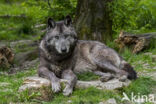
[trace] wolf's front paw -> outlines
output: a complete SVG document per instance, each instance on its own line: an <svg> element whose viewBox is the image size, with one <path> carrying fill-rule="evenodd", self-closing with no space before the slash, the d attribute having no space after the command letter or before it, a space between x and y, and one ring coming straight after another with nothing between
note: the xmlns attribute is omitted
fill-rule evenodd
<svg viewBox="0 0 156 104"><path fill-rule="evenodd" d="M60 82L59 81L57 82L53 82L51 83L52 87L52 91L55 93L59 92L61 89Z"/></svg>
<svg viewBox="0 0 156 104"><path fill-rule="evenodd" d="M72 88L66 87L65 88L63 91L63 95L66 96L70 96L68 95L72 94L73 90Z"/></svg>

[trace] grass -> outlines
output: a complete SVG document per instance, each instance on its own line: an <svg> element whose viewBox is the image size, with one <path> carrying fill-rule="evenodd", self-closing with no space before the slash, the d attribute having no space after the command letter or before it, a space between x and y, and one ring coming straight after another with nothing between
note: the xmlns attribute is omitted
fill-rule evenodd
<svg viewBox="0 0 156 104"><path fill-rule="evenodd" d="M89 81L94 80L98 80L99 78L100 77L91 72L83 72L85 73L77 74L78 80Z"/></svg>
<svg viewBox="0 0 156 104"><path fill-rule="evenodd" d="M36 69L31 69L28 71L20 72L16 74L12 75L0 75L0 97L1 101L0 99L0 104L7 104L11 102L16 102L20 101L20 94L18 93L18 89L22 84L24 78L28 76L34 75L36 73ZM4 85L1 83L9 83L5 85Z"/></svg>
<svg viewBox="0 0 156 104"><path fill-rule="evenodd" d="M34 25L36 24L40 24L42 20L43 21L44 21L46 16L48 15L48 11L40 8L39 6L26 6L26 4L17 2L11 4L0 3L0 16L7 15L16 16L20 15L24 15L27 17L25 18L13 18L15 17L7 18L0 18L0 40L12 40L29 39L33 39L32 37L33 35L36 36L40 35L40 33L35 31ZM39 31L38 29L37 31Z"/></svg>
<svg viewBox="0 0 156 104"><path fill-rule="evenodd" d="M100 90L93 87L92 87L85 89L75 89L73 93L70 97L64 97L62 93L55 94L53 99L49 102L39 101L32 99L35 95L36 93L32 95L28 95L28 93L26 92L20 93L19 94L18 89L22 84L23 80L25 77L32 76L37 73L35 68L25 71L16 73L18 74L10 75L3 75L5 74L0 75L0 104L7 104L11 102L16 102L20 103L22 102L26 104L34 103L49 104L68 104L68 102L71 102L71 104L96 104L100 102L105 101L110 98L115 98L118 103L120 104L123 96L123 92L125 92L130 98L131 92L132 92L137 95L139 94L142 95L155 94L156 92L152 89L156 89L156 81L152 80L152 78L148 77L140 77L136 80L131 83L128 87L124 87L124 88L112 91L106 90ZM145 55L144 52L149 52L153 54L156 54L156 49L150 49L138 54L132 54L127 48L124 52L120 53L123 58L127 61L134 66L135 70L139 73L143 73L144 71L149 72L155 72L156 70L156 69L152 68L156 66L156 64L152 60L151 56ZM77 75L79 80L89 81L92 80L97 80L100 78L99 77L89 72L85 72L87 73L79 74ZM147 63L150 67L151 68L147 68L142 65ZM115 43L109 43L110 47ZM19 52L22 50L19 50L17 45L17 52ZM7 84L2 86L2 83L9 83ZM152 104L150 103L144 103L147 104Z"/></svg>
<svg viewBox="0 0 156 104"><path fill-rule="evenodd" d="M152 87L156 87L156 81L152 80L151 78L145 77L141 77L137 79L138 80L133 81L131 85L122 89L121 92L121 93L124 92L128 95L130 96L132 91L133 93L134 91L135 96L136 95L139 93L142 95L147 95L151 93L152 89Z"/></svg>
<svg viewBox="0 0 156 104"><path fill-rule="evenodd" d="M18 53L23 52L27 52L35 49L36 47L31 46L31 47L26 43L20 43L22 44L18 43L14 48L15 48L15 52Z"/></svg>
<svg viewBox="0 0 156 104"><path fill-rule="evenodd" d="M33 30L32 25L31 23L26 25L26 21L28 20L20 20L12 19L8 20L0 19L0 25L1 23L0 28L0 40L14 40L27 39L31 39L31 37L36 35L35 31Z"/></svg>
<svg viewBox="0 0 156 104"><path fill-rule="evenodd" d="M96 104L102 101L104 101L110 98L116 98L116 99L118 98L118 94L114 91L115 92L111 91L104 91L104 90L102 91L97 89L93 87L91 87L87 89L77 89L73 92L72 96L69 97L65 97L61 94L56 95L53 100L52 102L48 102L44 104L52 104L50 103L57 104L67 104L69 100L70 102L71 100L71 104Z"/></svg>
<svg viewBox="0 0 156 104"><path fill-rule="evenodd" d="M33 103L33 102L45 104L66 104L69 102L71 102L71 104L96 104L102 101L105 101L110 98L115 98L119 104L120 103L123 96L122 93L124 92L129 96L131 95L131 91L132 92L137 95L139 94L142 95L155 94L156 92L153 92L153 89L156 88L156 81L152 80L152 78L148 77L139 77L137 80L133 81L132 82L128 87L124 87L124 88L112 91L106 90L100 90L93 87L92 87L85 89L75 89L73 93L70 97L64 97L62 93L55 94L53 100L49 102L39 101L37 101L33 99L30 98L33 96L35 96L35 94L33 95L28 95L28 93L27 92L21 93L23 94L18 93L18 89L22 84L24 78L36 74L36 69L30 69L30 70L17 73L18 74L10 75L0 75L0 99L0 104L6 104L10 102L23 102L27 104L28 103ZM154 62L153 63L150 56L143 55L145 54L143 53L137 54L133 54L128 50L125 51L125 52L121 54L125 59L133 65L135 65L135 70L138 72L148 71L151 72L155 71L155 69L151 69L151 70L144 68L141 64L140 66L139 61L147 63L152 67L152 66L156 66ZM83 80L87 81L100 79L99 78L99 77L93 74L94 73L87 73L79 74L77 75L79 80ZM152 53L155 54L156 50L154 49L149 51ZM5 83L3 82L9 83L8 85L2 86L1 83ZM145 104L149 104L151 103L147 103Z"/></svg>
<svg viewBox="0 0 156 104"><path fill-rule="evenodd" d="M152 68L156 66L156 65L155 61L154 63L151 56L150 55L146 55L143 53L149 52L154 54L152 55L156 54L156 49L151 49L153 50L149 49L151 50L147 50L138 54L132 54L130 50L126 49L125 50L122 54L121 52L121 56L123 56L125 60L127 60L130 64L131 62L132 66L134 66L136 71L142 71L140 72L145 71L151 72L152 71L156 71L156 70ZM148 64L148 67L145 67L145 64Z"/></svg>
<svg viewBox="0 0 156 104"><path fill-rule="evenodd" d="M76 6L76 0L70 0L70 2L66 1L61 1L60 3L56 1L56 4L52 4L53 9L49 9L47 2L40 0L36 2L35 0L24 0L20 1L16 0L18 1L12 1L12 3L10 4L5 3L1 1L0 2L0 16L4 16L8 15L12 17L10 18L6 18L0 17L0 40L12 40L29 39L33 39L32 36L33 35L37 37L40 37L41 34L42 36L41 29L36 29L35 26L37 24L41 24L46 23L48 17L52 17L56 20L60 20L64 18L64 16L69 15L73 16ZM25 18L18 18L12 16L19 16L24 14ZM63 5L61 4L62 2L63 4Z"/></svg>
<svg viewBox="0 0 156 104"><path fill-rule="evenodd" d="M133 54L130 49L126 48L125 47L124 51L120 52L118 47L116 43L114 42L106 42L107 46L108 46L114 49L128 62L135 68L135 70L140 72L147 71L147 72L156 71L156 69L153 68L156 66L156 63L152 60L152 56L148 55L145 55L145 53L152 53L152 55L156 55L156 41L152 42L151 43L151 44L149 48L143 51L138 54ZM147 66L145 65L146 63L147 65Z"/></svg>
<svg viewBox="0 0 156 104"><path fill-rule="evenodd" d="M71 102L71 104L96 104L102 101L105 101L110 98L115 98L119 104L120 102L121 104L121 98L123 97L122 93L125 92L129 97L132 91L133 92L136 94L141 93L139 94L147 95L151 93L152 93L152 88L155 87L156 87L156 81L154 81L150 78L144 77L142 77L134 81L130 84L130 86L117 90L112 91L106 90L99 90L93 87L92 87L85 89L75 89L73 93L70 97L64 97L62 93L55 94L53 99L51 102L37 101L43 104L67 104L70 100ZM25 77L34 75L36 73L36 69L30 69L30 70L22 72L20 72L14 75L1 75L0 78L0 83L10 83L7 85L3 86L0 84L0 104L6 104L10 102L23 102L27 104L28 103L37 102L30 97L35 95L28 95L26 92L21 94L19 92L18 94L18 89L22 84L23 80Z"/></svg>

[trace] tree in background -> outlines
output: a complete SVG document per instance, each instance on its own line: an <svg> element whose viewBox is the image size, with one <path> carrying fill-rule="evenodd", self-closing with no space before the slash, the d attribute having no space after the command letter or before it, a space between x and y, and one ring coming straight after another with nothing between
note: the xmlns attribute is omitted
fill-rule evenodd
<svg viewBox="0 0 156 104"><path fill-rule="evenodd" d="M77 10L76 14L75 23L76 30L78 34L81 39L89 39L102 41L106 41L111 39L112 37L112 21L109 14L110 14L109 5L107 4L113 0L78 0L77 6Z"/></svg>

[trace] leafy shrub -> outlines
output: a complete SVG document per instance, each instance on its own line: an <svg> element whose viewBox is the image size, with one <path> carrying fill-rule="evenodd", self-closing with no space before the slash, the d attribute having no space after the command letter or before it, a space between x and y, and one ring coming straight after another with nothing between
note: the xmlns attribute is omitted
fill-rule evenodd
<svg viewBox="0 0 156 104"><path fill-rule="evenodd" d="M17 31L18 31L19 34L30 34L34 33L33 26L33 21L30 21L31 19L30 20L26 19L27 20L23 20L23 22Z"/></svg>
<svg viewBox="0 0 156 104"><path fill-rule="evenodd" d="M142 32L146 32L146 30L149 30L156 29L156 1L152 0L148 1L150 0L113 0L115 1L110 4L111 11L112 9L112 14L111 14L113 22L113 28L114 32L119 32L120 30L124 30L129 32L133 32L137 33Z"/></svg>
<svg viewBox="0 0 156 104"><path fill-rule="evenodd" d="M37 31L42 31L39 29L37 30L33 27L37 24L47 23L46 22L48 17L51 17L55 19L56 20L60 20L64 18L64 16L69 15L70 15L73 17L74 17L76 6L77 0L49 0L51 4L51 9L48 5L47 0L20 0L22 1L16 0L7 0L10 2L6 2L6 0L2 0L0 4L0 15L9 15L14 16L25 15L26 17L25 19L17 18L0 18L0 40L14 40L24 38L32 38L29 36L36 34L39 36L41 35L41 32L35 33Z"/></svg>
<svg viewBox="0 0 156 104"><path fill-rule="evenodd" d="M49 0L50 1L50 5L49 6L47 0L45 1L41 0L35 1L37 0L29 0L25 2L24 1L23 6L24 6L28 8L31 6L33 7L37 7L41 10L43 10L43 12L47 13L45 14L41 14L39 19L47 19L47 17L51 17L56 20L60 20L64 18L64 16L69 15L71 15L73 18L76 10L76 6L77 0L51 0L53 1ZM45 22L45 20L41 20L44 22Z"/></svg>

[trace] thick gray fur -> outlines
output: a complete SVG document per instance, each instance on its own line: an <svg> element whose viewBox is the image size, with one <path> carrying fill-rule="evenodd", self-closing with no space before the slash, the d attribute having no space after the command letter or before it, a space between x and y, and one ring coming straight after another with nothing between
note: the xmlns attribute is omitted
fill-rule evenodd
<svg viewBox="0 0 156 104"><path fill-rule="evenodd" d="M71 19L68 15L63 21L55 22L53 19L49 18L48 21L48 26L46 35L45 35L41 41L39 48L40 54L40 63L38 71L39 76L41 77L45 77L49 79L50 79L52 86L52 90L55 92L59 92L61 88L60 83L60 78L66 79L69 81L68 82L64 90L63 89L63 94L67 96L71 94L75 85L77 81L77 76L73 73L92 72L103 77L100 78L105 78L109 79L113 77L117 77L126 76L130 79L134 79L138 78L136 73L130 65L125 61L123 59L119 54L112 49L108 47L103 43L96 41L77 40L77 35L73 26L72 25L72 21Z"/></svg>

